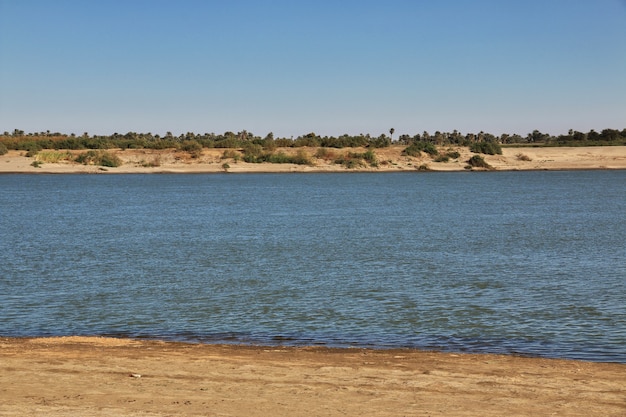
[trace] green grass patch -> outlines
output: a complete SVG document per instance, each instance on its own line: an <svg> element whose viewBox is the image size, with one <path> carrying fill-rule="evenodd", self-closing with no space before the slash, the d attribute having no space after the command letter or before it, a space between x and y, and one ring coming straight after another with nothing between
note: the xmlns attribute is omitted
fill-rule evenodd
<svg viewBox="0 0 626 417"><path fill-rule="evenodd" d="M35 160L41 163L57 163L63 161L68 161L72 160L73 156L69 151L39 151L35 156Z"/></svg>

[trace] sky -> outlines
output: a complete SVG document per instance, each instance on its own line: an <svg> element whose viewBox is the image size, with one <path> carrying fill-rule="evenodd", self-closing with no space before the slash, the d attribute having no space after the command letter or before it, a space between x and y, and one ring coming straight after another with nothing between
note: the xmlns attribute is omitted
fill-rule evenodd
<svg viewBox="0 0 626 417"><path fill-rule="evenodd" d="M397 135L441 131L505 133L525 135L535 129L556 135L572 130L626 129L626 0L180 0L0 0L0 132L9 131L106 134L133 132L160 134L239 132L245 130L259 136L294 137L312 132L324 136L370 134L375 137L394 128Z"/></svg>

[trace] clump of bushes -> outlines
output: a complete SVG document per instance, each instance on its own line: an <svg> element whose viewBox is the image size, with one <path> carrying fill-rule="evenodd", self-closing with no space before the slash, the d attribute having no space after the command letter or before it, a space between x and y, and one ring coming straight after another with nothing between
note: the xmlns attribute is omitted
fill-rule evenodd
<svg viewBox="0 0 626 417"><path fill-rule="evenodd" d="M516 159L520 161L532 161L532 159L528 156L522 153L518 153L516 156Z"/></svg>
<svg viewBox="0 0 626 417"><path fill-rule="evenodd" d="M367 166L368 163L372 167L377 167L378 165L377 159L375 154L371 149L363 153L349 152L342 155L335 159L334 162L343 166L349 169L353 169Z"/></svg>
<svg viewBox="0 0 626 417"><path fill-rule="evenodd" d="M112 153L107 151L97 150L92 150L79 154L75 159L76 162L86 165L95 165L107 167L117 167L122 165L123 161L116 155Z"/></svg>
<svg viewBox="0 0 626 417"><path fill-rule="evenodd" d="M434 158L434 162L449 162L450 159L457 159L460 157L460 153L456 151L449 151L444 154L439 155Z"/></svg>
<svg viewBox="0 0 626 417"><path fill-rule="evenodd" d="M0 143L0 155L4 155L4 154L8 153L8 150L5 144L1 142Z"/></svg>
<svg viewBox="0 0 626 417"><path fill-rule="evenodd" d="M432 156L436 156L439 153L435 145L429 142L421 141L411 143L403 152L403 155L417 157L421 156L421 152L424 152Z"/></svg>
<svg viewBox="0 0 626 417"><path fill-rule="evenodd" d="M494 142L488 142L482 141L484 142L475 142L470 145L470 151L476 153L480 153L492 155L498 154L501 155L502 151L501 147L498 143Z"/></svg>
<svg viewBox="0 0 626 417"><path fill-rule="evenodd" d="M482 156L478 155L474 155L467 161L469 169L474 168L484 168L490 170L494 168L486 162Z"/></svg>
<svg viewBox="0 0 626 417"><path fill-rule="evenodd" d="M277 153L269 152L264 151L262 146L258 144L250 144L244 148L243 157L243 161L250 163L264 163L264 162L281 164L284 163L289 163L301 165L311 165L312 163L307 153L301 149L294 155L288 155L282 151Z"/></svg>
<svg viewBox="0 0 626 417"><path fill-rule="evenodd" d="M194 140L186 140L181 143L180 150L181 148L181 150L189 153L192 158L199 158L202 154L202 149L203 149L202 145L198 142Z"/></svg>

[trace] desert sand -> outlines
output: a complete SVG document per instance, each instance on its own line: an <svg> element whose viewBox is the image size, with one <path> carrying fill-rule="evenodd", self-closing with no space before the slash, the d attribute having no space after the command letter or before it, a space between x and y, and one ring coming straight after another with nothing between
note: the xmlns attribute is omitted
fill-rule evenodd
<svg viewBox="0 0 626 417"><path fill-rule="evenodd" d="M273 347L226 345L208 345L93 337L36 338L0 338L0 416L397 416L626 416L626 365L484 354L458 354L405 350L332 349L317 347Z"/></svg>
<svg viewBox="0 0 626 417"><path fill-rule="evenodd" d="M426 167L432 171L462 171L466 169L467 161L473 154L465 147L440 147L441 152L452 150L458 151L461 156L448 162L434 162L432 158L425 154L420 157L403 156L402 152L407 146L396 145L386 148L374 149L378 162L378 167L366 166L354 169L349 169L335 163L330 159L315 158L316 148L280 148L275 151L293 154L302 150L312 159L313 165L277 164L264 163L260 164L237 161L232 158L223 158L224 149L204 149L200 157L192 158L188 153L174 150L110 150L122 159L123 165L113 168L90 165L83 165L68 161L54 163L42 162L38 167L31 165L37 157L26 157L24 151L10 151L0 157L0 173L214 173L223 172L240 173L263 172L349 172L353 171L380 172L416 171L420 167ZM563 147L541 148L537 147L503 148L503 155L481 155L496 171L509 170L565 170L588 169L626 169L626 146L612 146L608 147ZM335 157L350 152L363 152L364 148L331 149ZM85 151L70 151L74 155Z"/></svg>

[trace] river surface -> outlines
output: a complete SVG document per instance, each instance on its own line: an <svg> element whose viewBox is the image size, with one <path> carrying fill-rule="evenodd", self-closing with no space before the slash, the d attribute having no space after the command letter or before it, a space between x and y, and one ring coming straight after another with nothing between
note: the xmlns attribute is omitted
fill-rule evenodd
<svg viewBox="0 0 626 417"><path fill-rule="evenodd" d="M0 175L0 336L105 335L195 342L388 348L403 347L460 352L487 352L626 363L626 171L617 171L349 174Z"/></svg>

